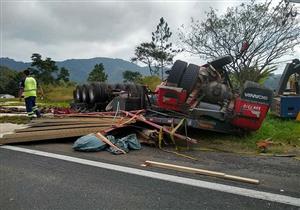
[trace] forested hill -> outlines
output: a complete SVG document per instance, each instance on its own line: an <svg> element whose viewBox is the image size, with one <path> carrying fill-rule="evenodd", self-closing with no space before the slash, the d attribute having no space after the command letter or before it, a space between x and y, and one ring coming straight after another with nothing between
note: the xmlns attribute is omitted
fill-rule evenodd
<svg viewBox="0 0 300 210"><path fill-rule="evenodd" d="M108 81L113 83L122 81L122 72L126 70L137 71L144 75L149 75L149 71L147 67L141 67L131 62L120 59L107 58L101 57L86 59L70 59L62 61L56 61L58 67L64 67L70 70L70 79L77 82L82 83L86 82L89 73L93 68L96 64L103 63L105 71L108 75ZM24 68L30 67L31 63L29 62L16 61L12 59L8 58L0 58L0 66L5 66L11 69L19 71L26 69ZM281 75L274 75L265 81L265 86L273 90L276 89Z"/></svg>
<svg viewBox="0 0 300 210"><path fill-rule="evenodd" d="M147 67L141 67L135 64L125 60L109 58L99 57L96 58L86 59L70 59L62 61L56 61L57 67L63 67L67 68L70 72L70 79L77 82L82 83L86 82L88 75L93 68L96 64L103 63L105 71L108 75L108 82L122 82L122 72L128 70L133 71L137 71L144 75L148 75L149 71ZM0 65L5 66L9 68L14 70L21 71L25 69L32 64L29 62L16 61L10 58L0 58Z"/></svg>

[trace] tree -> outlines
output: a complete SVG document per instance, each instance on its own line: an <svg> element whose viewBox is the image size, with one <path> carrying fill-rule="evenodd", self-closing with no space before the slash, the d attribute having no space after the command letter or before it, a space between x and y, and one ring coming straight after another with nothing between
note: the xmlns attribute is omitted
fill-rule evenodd
<svg viewBox="0 0 300 210"><path fill-rule="evenodd" d="M15 71L3 66L0 66L0 93L10 94L16 96L18 95L19 83L21 81L22 77L22 73L20 72Z"/></svg>
<svg viewBox="0 0 300 210"><path fill-rule="evenodd" d="M152 42L147 42L141 43L135 50L135 56L130 60L135 61L139 61L148 65L151 75L159 75L159 72L161 72L161 77L163 80L165 68L173 63L173 57L182 50L173 49L170 40L172 33L167 23L162 16L159 23L156 28L156 32L152 32Z"/></svg>
<svg viewBox="0 0 300 210"><path fill-rule="evenodd" d="M142 78L142 74L139 72L135 72L127 70L122 73L124 81L123 79L123 81L124 83L129 82L134 83L138 83L140 82Z"/></svg>
<svg viewBox="0 0 300 210"><path fill-rule="evenodd" d="M57 73L58 69L55 62L51 58L47 58L44 60L43 60L41 55L37 53L35 53L31 56L32 62L31 66L34 67L33 71L36 75L37 79L42 83L47 84L53 84L55 81L54 75Z"/></svg>
<svg viewBox="0 0 300 210"><path fill-rule="evenodd" d="M150 73L150 75L157 75L159 74L159 70L155 67L153 67L155 60L155 56L156 46L152 43L143 42L143 43L136 47L134 55L136 56L130 59L132 60L130 61L135 62L140 61L148 66Z"/></svg>
<svg viewBox="0 0 300 210"><path fill-rule="evenodd" d="M63 67L59 69L61 70L60 71L58 75L56 80L59 82L60 81L69 82L69 78L70 74L69 75L69 70L64 67Z"/></svg>
<svg viewBox="0 0 300 210"><path fill-rule="evenodd" d="M97 81L99 82L103 82L107 80L108 76L105 72L104 67L102 63L98 64L97 63L94 67L94 69L90 72L88 76L88 80L89 82L93 82Z"/></svg>
<svg viewBox="0 0 300 210"><path fill-rule="evenodd" d="M172 48L172 43L168 40L171 38L172 34L169 27L167 22L165 21L163 17L161 17L160 20L159 24L158 24L155 32L152 32L152 43L156 46L156 50L154 52L154 57L156 62L155 66L159 69L160 69L161 74L161 78L163 81L165 67L171 65L173 62L173 57L181 50L177 50Z"/></svg>
<svg viewBox="0 0 300 210"><path fill-rule="evenodd" d="M294 48L300 43L300 30L299 23L296 19L295 7L287 2L282 0L276 7L271 7L271 0L264 3L257 3L253 0L250 4L242 4L238 7L228 9L224 15L219 16L217 11L212 9L207 14L207 18L202 21L196 21L192 19L190 28L183 27L179 35L181 40L185 47L187 52L198 55L202 58L209 59L213 59L220 56L230 55L234 61L227 68L233 75L238 82L239 86L243 84L245 80L259 81L270 75L275 69L275 65L278 64L280 58L283 56L293 52Z"/></svg>

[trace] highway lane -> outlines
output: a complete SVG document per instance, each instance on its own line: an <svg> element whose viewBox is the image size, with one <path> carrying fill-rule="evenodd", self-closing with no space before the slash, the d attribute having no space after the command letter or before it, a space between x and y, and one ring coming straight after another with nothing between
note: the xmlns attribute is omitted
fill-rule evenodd
<svg viewBox="0 0 300 210"><path fill-rule="evenodd" d="M0 148L0 206L4 209L298 209L299 207L234 194L183 184L167 181L91 166L75 163L53 158L39 156Z"/></svg>

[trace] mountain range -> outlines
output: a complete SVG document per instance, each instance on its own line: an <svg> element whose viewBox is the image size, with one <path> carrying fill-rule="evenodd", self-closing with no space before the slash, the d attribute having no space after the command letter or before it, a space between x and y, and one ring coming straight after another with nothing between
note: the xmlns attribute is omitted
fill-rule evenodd
<svg viewBox="0 0 300 210"><path fill-rule="evenodd" d="M89 74L96 64L103 63L105 71L108 75L108 82L116 83L117 82L121 82L123 78L121 73L127 70L140 72L143 75L149 75L149 71L147 67L142 67L138 65L125 60L116 58L96 57L97 58L83 59L69 59L62 61L56 61L56 63L59 68L64 67L68 69L70 73L70 79L79 83L84 83L87 79ZM0 65L5 66L9 68L17 71L21 71L31 66L31 62L16 61L10 58L5 58L1 57L0 60Z"/></svg>
<svg viewBox="0 0 300 210"><path fill-rule="evenodd" d="M56 63L59 68L64 67L68 69L70 73L70 79L79 83L85 83L87 79L88 75L95 65L101 63L104 65L105 71L108 75L108 82L115 83L122 82L123 78L121 73L127 70L140 72L143 75L149 75L148 67L142 67L138 65L125 60L116 58L96 57L97 58L83 59L69 59L62 61L56 61ZM31 63L29 62L16 61L10 58L0 58L0 65L5 66L9 68L14 70L21 71L29 67L30 67ZM277 74L271 76L265 81L264 85L269 88L273 90L277 88L281 75Z"/></svg>

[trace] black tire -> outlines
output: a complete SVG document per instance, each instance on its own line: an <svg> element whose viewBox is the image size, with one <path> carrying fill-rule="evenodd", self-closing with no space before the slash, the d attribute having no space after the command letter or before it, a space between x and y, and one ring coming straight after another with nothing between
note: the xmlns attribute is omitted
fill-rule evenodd
<svg viewBox="0 0 300 210"><path fill-rule="evenodd" d="M260 88L261 86L261 85L255 82L251 81L246 81L243 86L243 90L244 89L251 87Z"/></svg>
<svg viewBox="0 0 300 210"><path fill-rule="evenodd" d="M75 101L78 102L82 102L82 87L80 86L76 86L75 93Z"/></svg>
<svg viewBox="0 0 300 210"><path fill-rule="evenodd" d="M197 82L198 78L198 74L199 72L200 66L195 65L193 64L189 64L186 71L185 72L182 77L182 78L181 82L179 86L180 87L187 91L187 95L189 95L195 86Z"/></svg>
<svg viewBox="0 0 300 210"><path fill-rule="evenodd" d="M96 101L96 84L92 83L89 87L88 91L89 95L90 103L94 104Z"/></svg>
<svg viewBox="0 0 300 210"><path fill-rule="evenodd" d="M76 90L77 89L73 90L73 101L76 102L77 102L76 95Z"/></svg>
<svg viewBox="0 0 300 210"><path fill-rule="evenodd" d="M139 97L139 94L137 88L135 84L126 84L125 87L125 91L127 91L131 96L132 97Z"/></svg>
<svg viewBox="0 0 300 210"><path fill-rule="evenodd" d="M187 67L187 63L183 61L179 60L177 60L172 67L169 73L169 75L167 79L167 85L176 86L178 86L180 84L182 77L185 72Z"/></svg>
<svg viewBox="0 0 300 210"><path fill-rule="evenodd" d="M126 89L124 84L117 83L114 88L114 89L119 90L123 90L124 91Z"/></svg>
<svg viewBox="0 0 300 210"><path fill-rule="evenodd" d="M89 89L90 103L92 103L103 102L105 99L105 90L103 90L105 86L105 85L102 84L104 83L97 82L92 84L91 85Z"/></svg>
<svg viewBox="0 0 300 210"><path fill-rule="evenodd" d="M82 88L82 101L85 103L89 104L90 103L89 92L89 85L83 85Z"/></svg>
<svg viewBox="0 0 300 210"><path fill-rule="evenodd" d="M144 97L144 93L145 95L144 91L144 87L141 85L134 85L136 86L137 94L138 97Z"/></svg>
<svg viewBox="0 0 300 210"><path fill-rule="evenodd" d="M221 68L226 65L232 62L232 57L228 55L227 56L223 56L216 59L210 62L209 62L213 67L217 69L217 68Z"/></svg>
<svg viewBox="0 0 300 210"><path fill-rule="evenodd" d="M109 88L107 84L105 83L101 83L100 86L101 90L101 94L100 98L99 98L101 102L103 102L107 100L108 100L109 96Z"/></svg>

